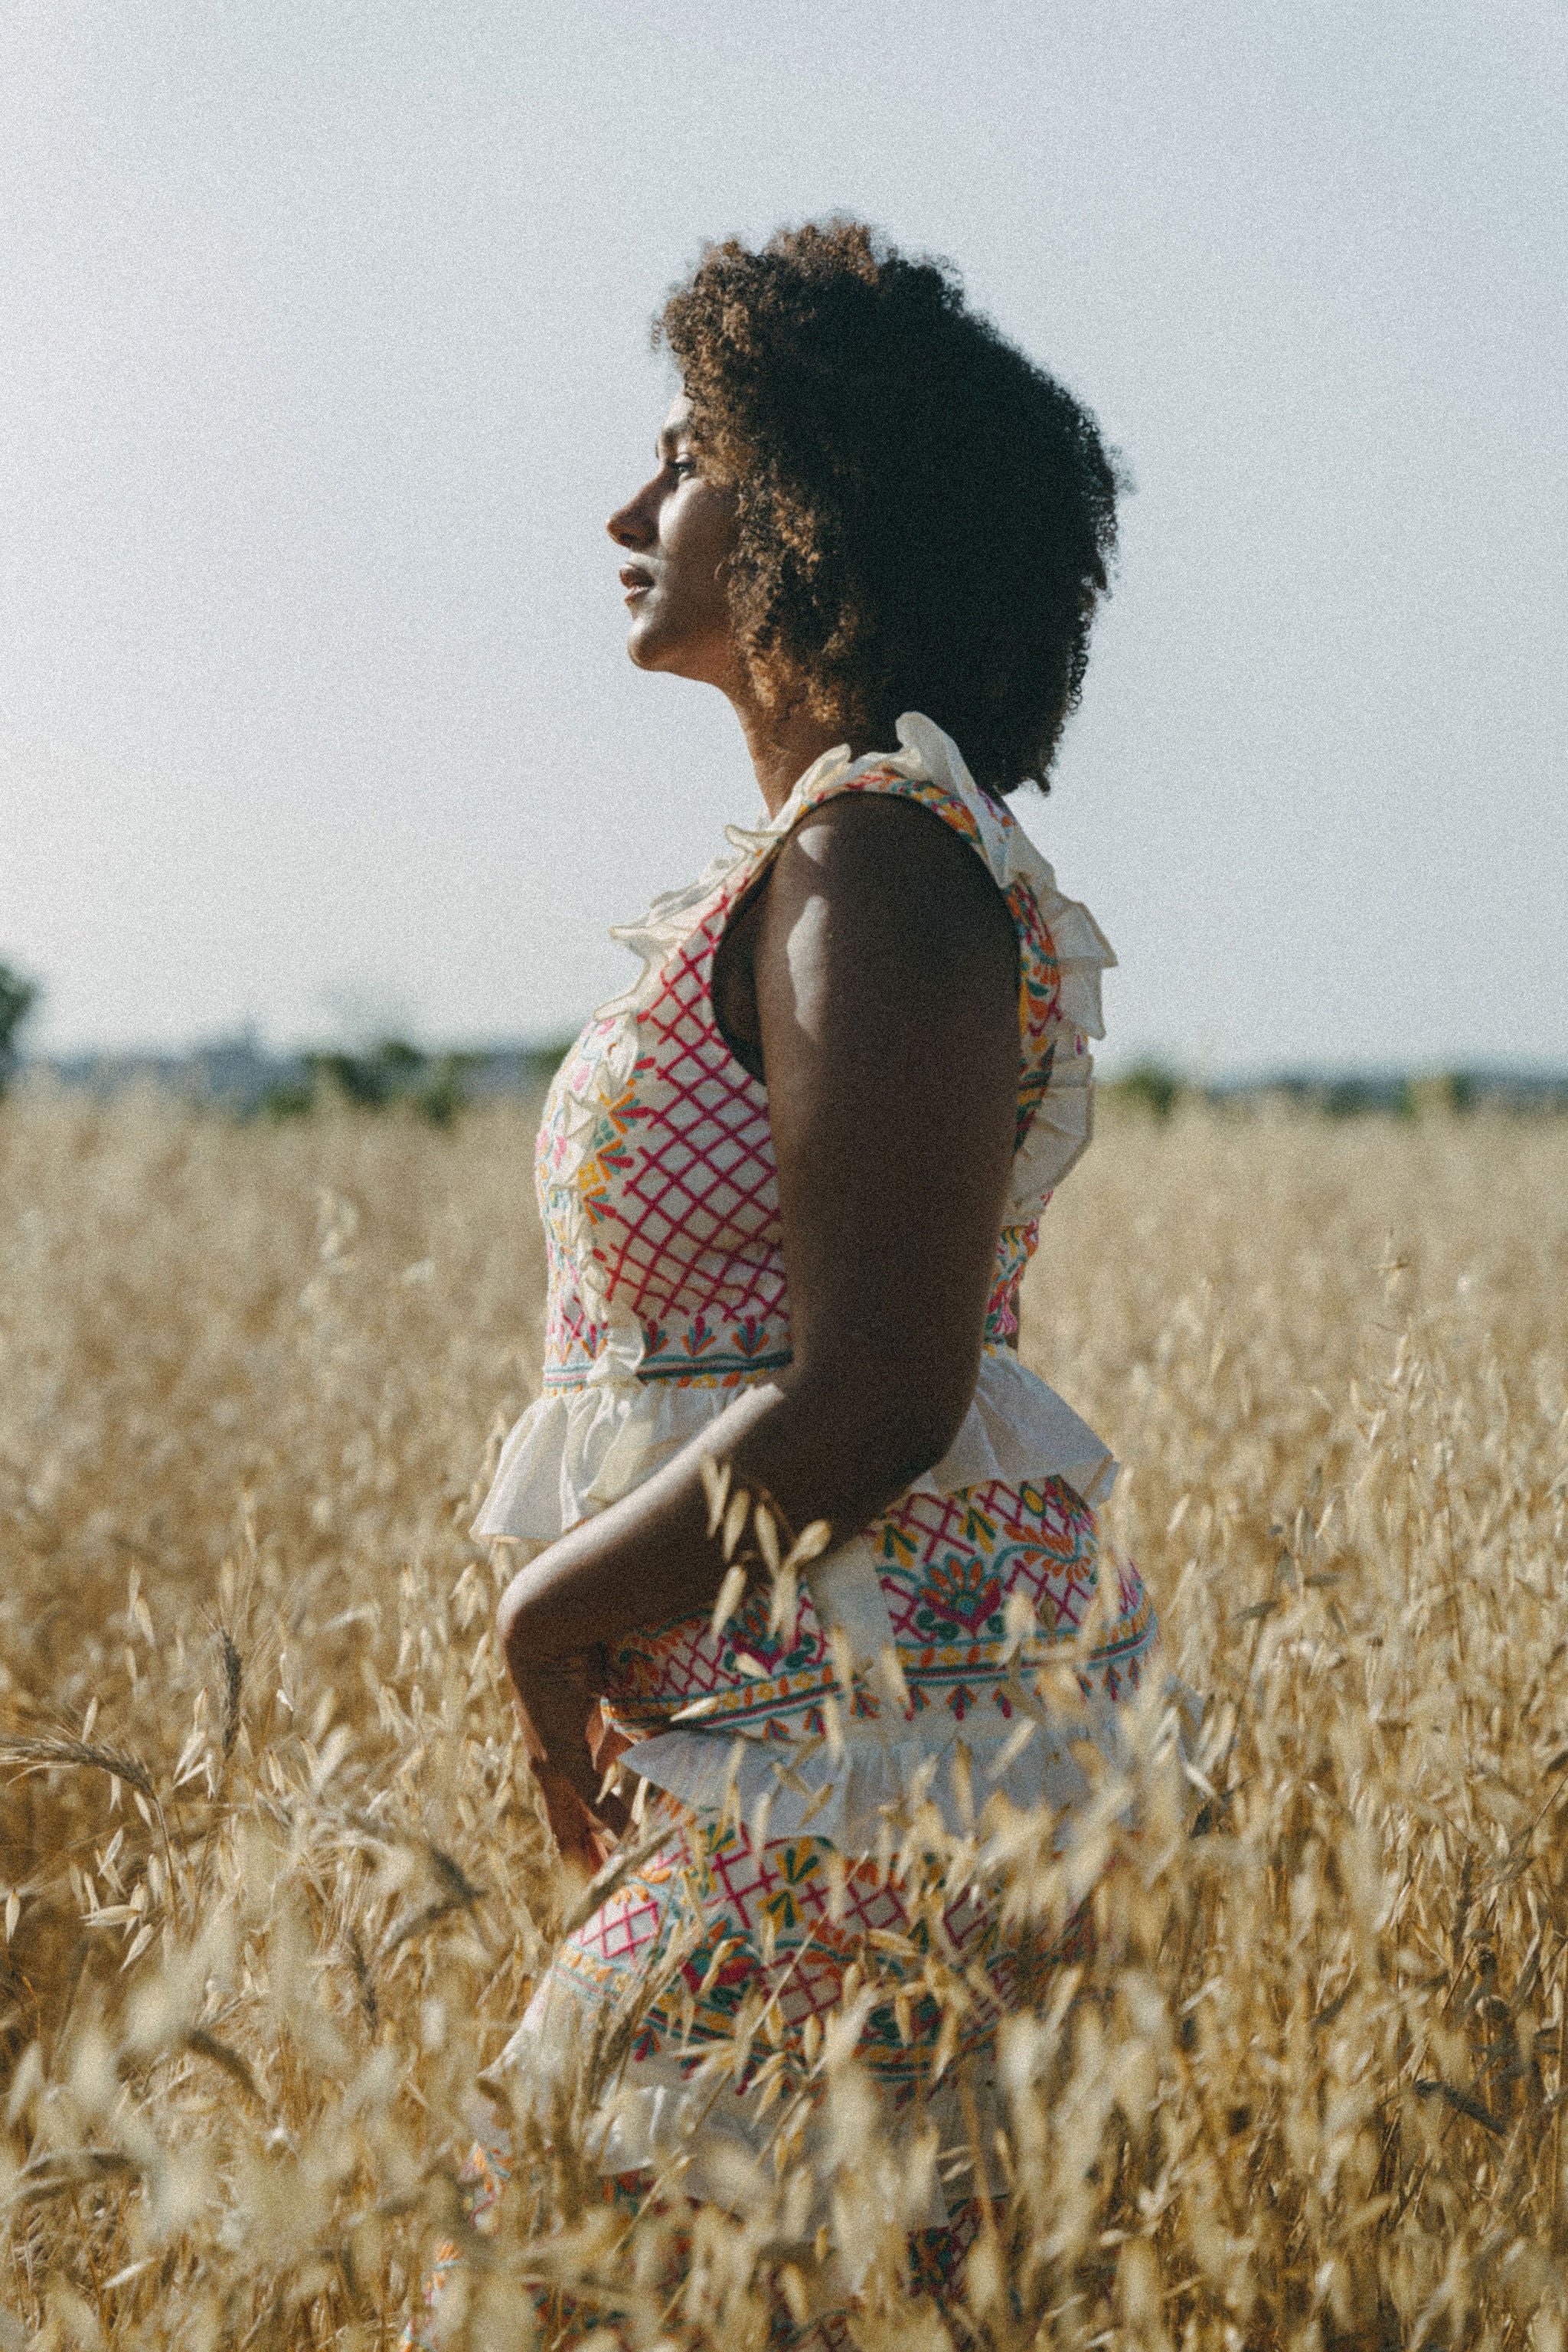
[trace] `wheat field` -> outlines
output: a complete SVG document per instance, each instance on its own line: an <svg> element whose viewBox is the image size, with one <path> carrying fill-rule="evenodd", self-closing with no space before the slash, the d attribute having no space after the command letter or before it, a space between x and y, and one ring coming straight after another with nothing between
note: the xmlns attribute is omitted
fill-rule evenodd
<svg viewBox="0 0 1568 2352"><path fill-rule="evenodd" d="M436 2241L455 2236L467 2257L437 2324L452 2343L524 2346L594 2330L601 2346L764 2347L812 2308L819 2243L792 2231L789 2119L773 2171L689 2221L692 2256L671 2286L668 2214L655 2200L632 2227L597 2199L576 2134L593 2069L543 2122L514 2116L522 2158L486 2231L468 2228L459 2181L480 2069L499 2053L580 1890L561 1879L516 1746L489 1627L502 1570L465 1533L500 1433L532 1392L543 1291L524 1109L475 1111L446 1133L401 1117L343 1114L247 1129L147 1098L110 1105L24 1092L0 1108L0 2347L391 2347ZM1568 2304L1568 1124L1479 1116L1348 1121L1189 1109L1166 1121L1115 1113L1050 1212L1026 1290L1026 1353L1113 1444L1125 1467L1108 1519L1156 1595L1169 1664L1205 1705L1184 1762L1156 1693L1079 1848L977 1794L973 1834L941 1848L946 1878L1000 1887L1011 1932L1037 1937L1091 1889L1097 1949L1003 2030L1007 2200L989 2211L951 2335L900 2273L900 2189L849 2044L828 2034L815 2090L830 2119L834 2225L880 2247L854 2326L868 2347L1528 2346L1563 2352ZM927 1956L927 1990L961 2005L965 1988Z"/></svg>

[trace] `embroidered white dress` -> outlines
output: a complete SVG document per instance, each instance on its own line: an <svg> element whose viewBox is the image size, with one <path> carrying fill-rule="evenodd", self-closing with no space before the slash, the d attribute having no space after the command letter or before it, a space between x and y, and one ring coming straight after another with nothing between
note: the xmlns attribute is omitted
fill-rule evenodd
<svg viewBox="0 0 1568 2352"><path fill-rule="evenodd" d="M782 1987L783 2063L801 2075L806 2021L838 2006L846 1971L879 1928L915 1933L902 1892L874 1862L879 1834L917 1787L959 1827L971 1797L999 1787L1018 1804L1070 1804L1082 1775L1047 1738L1017 1743L1004 1611L1010 1595L1028 1601L1040 1632L1024 1648L1026 1668L1081 1622L1102 1569L1094 1510L1115 1474L1108 1448L1016 1356L1018 1287L1047 1200L1090 1139L1091 1066L1085 1041L1101 1032L1100 974L1115 958L1087 909L1068 899L1013 816L973 784L953 743L927 719L900 719L898 751L852 762L841 749L817 761L768 824L730 834L731 854L617 935L644 956L642 977L586 1026L551 1087L536 1158L551 1280L542 1393L509 1437L475 1534L537 1547L626 1494L709 1425L739 1389L790 1362L790 1329L766 1088L734 1059L718 1027L710 993L714 957L730 917L805 813L837 794L872 792L912 799L955 830L984 861L1012 913L1019 947L1019 1079L1013 1174L974 1398L951 1452L871 1526L812 1567L791 1636L768 1632L768 1595L752 1596L716 1639L705 1616L637 1630L609 1650L605 1713L631 1744L623 1763L665 1794L670 1838L559 1951L501 2064L548 2074L578 2026L612 2005L637 2017L631 2053L600 2125L603 2171L626 2178L679 2153L689 2193L722 2192L703 2154L722 2141L761 2146L751 2068L719 2098L693 2078L757 1986ZM984 1905L968 1896L947 1915L946 1934L993 1996L975 2004L955 2069L984 2105L995 2019L1022 1991ZM1107 1634L1084 1674L1102 1717L1138 1681L1156 1628L1135 1570L1110 1562L1117 1580ZM887 2005L867 2021L862 2052L895 2109L927 2101L935 2022L915 2001L913 2039ZM933 2186L927 2233L934 2276L962 2251L968 2208ZM857 1669L848 1700L834 1675L847 1636ZM721 1813L734 1785L743 1819ZM701 1699L700 1720L672 1721Z"/></svg>

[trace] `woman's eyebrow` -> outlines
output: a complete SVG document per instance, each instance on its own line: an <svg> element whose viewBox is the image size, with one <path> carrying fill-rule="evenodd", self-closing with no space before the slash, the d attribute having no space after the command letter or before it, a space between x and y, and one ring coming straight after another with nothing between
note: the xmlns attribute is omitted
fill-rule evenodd
<svg viewBox="0 0 1568 2352"><path fill-rule="evenodd" d="M682 430L666 426L660 430L656 442L656 456L662 464L676 454L682 437Z"/></svg>

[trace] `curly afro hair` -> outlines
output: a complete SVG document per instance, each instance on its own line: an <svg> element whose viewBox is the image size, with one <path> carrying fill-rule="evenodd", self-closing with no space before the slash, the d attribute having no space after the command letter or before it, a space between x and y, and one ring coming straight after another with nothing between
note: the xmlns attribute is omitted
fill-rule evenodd
<svg viewBox="0 0 1568 2352"><path fill-rule="evenodd" d="M888 740L900 711L918 708L954 737L978 782L994 795L1047 772L1085 672L1089 628L1114 545L1119 474L1090 413L966 305L956 273L933 260L909 258L859 222L838 220L779 233L756 253L732 240L709 248L690 280L672 293L654 331L681 371L697 451L737 493L738 535L729 589L742 656L763 702L783 710L805 706L859 741Z"/></svg>

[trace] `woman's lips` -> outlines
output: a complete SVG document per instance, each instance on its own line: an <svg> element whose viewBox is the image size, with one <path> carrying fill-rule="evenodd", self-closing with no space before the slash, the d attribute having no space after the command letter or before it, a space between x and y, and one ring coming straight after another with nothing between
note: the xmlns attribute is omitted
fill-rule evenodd
<svg viewBox="0 0 1568 2352"><path fill-rule="evenodd" d="M621 569L618 575L620 582L627 593L624 601L629 604L649 590L654 583L650 573L639 567L627 566Z"/></svg>

